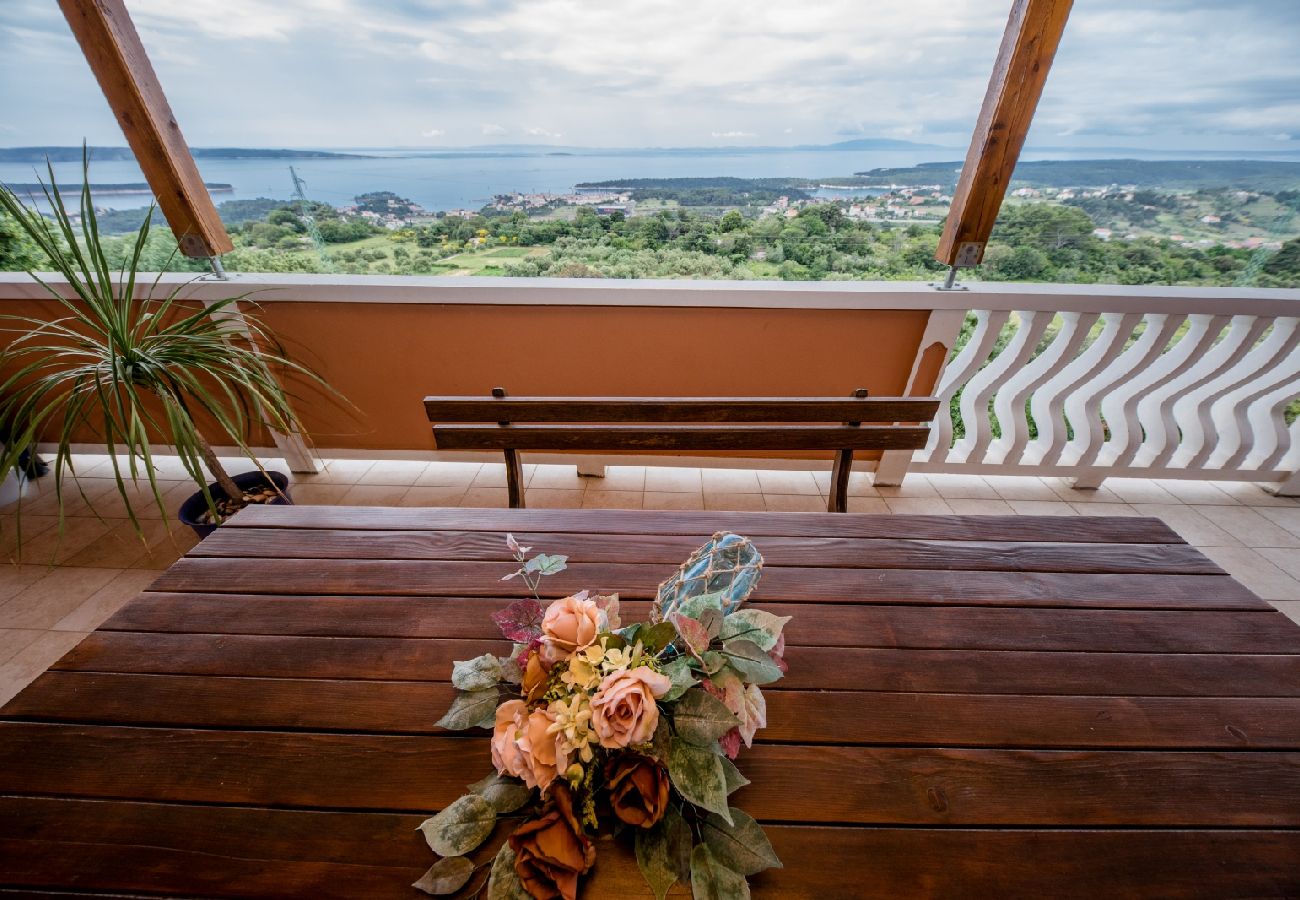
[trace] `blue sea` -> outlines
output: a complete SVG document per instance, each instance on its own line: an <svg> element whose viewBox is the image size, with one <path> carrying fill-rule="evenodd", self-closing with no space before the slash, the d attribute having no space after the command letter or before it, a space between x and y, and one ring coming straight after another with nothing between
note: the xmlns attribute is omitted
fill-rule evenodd
<svg viewBox="0 0 1300 900"><path fill-rule="evenodd" d="M215 159L198 161L205 182L232 184L232 191L213 194L216 201L263 197L287 200L292 194L291 164L305 183L308 197L338 206L350 203L357 194L379 190L392 191L431 210L480 207L494 195L516 191L528 193L566 193L580 182L630 178L697 177L809 177L834 185L838 179L865 170L963 159L965 148L884 150L584 150L562 155L542 150L443 152L338 148L338 152L365 154L368 158L283 160L277 159ZM1123 151L1025 151L1023 159L1137 158L1160 159L1224 157L1230 154ZM133 183L145 180L133 161L91 162L91 183ZM43 167L27 163L0 163L0 182L29 183L44 175ZM100 205L124 210L149 204L148 194L103 196ZM64 183L81 183L80 163L56 164L56 176ZM1297 155L1233 153L1230 157L1298 160ZM831 188L821 193L825 196L846 196L857 192Z"/></svg>

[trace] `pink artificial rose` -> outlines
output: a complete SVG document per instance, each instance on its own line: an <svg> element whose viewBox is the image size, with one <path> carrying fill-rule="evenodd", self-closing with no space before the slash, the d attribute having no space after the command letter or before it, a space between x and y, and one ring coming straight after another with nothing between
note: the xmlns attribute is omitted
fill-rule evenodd
<svg viewBox="0 0 1300 900"><path fill-rule="evenodd" d="M521 700L515 699L500 704L496 711L494 734L491 740L491 759L499 774L523 778L525 772L530 771L530 767L519 746L516 737L525 726L528 719L527 705Z"/></svg>
<svg viewBox="0 0 1300 900"><path fill-rule="evenodd" d="M664 695L671 687L671 679L644 666L606 676L591 699L591 726L602 747L614 749L647 742L652 737L658 722L658 711L655 699Z"/></svg>
<svg viewBox="0 0 1300 900"><path fill-rule="evenodd" d="M604 620L603 614L596 602L579 595L568 597L552 602L547 608L542 621L542 653L547 663L551 664L566 659L578 650L584 649L594 643Z"/></svg>
<svg viewBox="0 0 1300 900"><path fill-rule="evenodd" d="M558 773L557 764L568 764L558 746L559 735L547 735L547 730L555 719L546 709L539 709L530 714L524 701L516 699L504 702L497 708L495 729L491 744L491 759L499 774L521 778L528 787L546 790Z"/></svg>

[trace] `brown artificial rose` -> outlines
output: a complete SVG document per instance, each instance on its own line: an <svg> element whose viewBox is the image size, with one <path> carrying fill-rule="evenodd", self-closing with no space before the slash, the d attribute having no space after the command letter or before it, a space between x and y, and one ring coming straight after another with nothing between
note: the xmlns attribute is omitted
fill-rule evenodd
<svg viewBox="0 0 1300 900"><path fill-rule="evenodd" d="M525 822L509 838L509 844L516 854L515 869L525 889L534 900L576 900L579 877L590 869L595 860L595 847L585 833L573 809L573 799L568 787L558 780L551 788L550 800L539 817Z"/></svg>
<svg viewBox="0 0 1300 900"><path fill-rule="evenodd" d="M521 689L527 703L531 704L539 701L547 689L549 673L543 663L539 651L534 651L529 654L522 678Z"/></svg>
<svg viewBox="0 0 1300 900"><path fill-rule="evenodd" d="M617 818L628 825L644 828L651 828L661 819L667 807L669 798L669 776L665 768L655 759L637 754L623 754L606 761L605 776L612 811Z"/></svg>

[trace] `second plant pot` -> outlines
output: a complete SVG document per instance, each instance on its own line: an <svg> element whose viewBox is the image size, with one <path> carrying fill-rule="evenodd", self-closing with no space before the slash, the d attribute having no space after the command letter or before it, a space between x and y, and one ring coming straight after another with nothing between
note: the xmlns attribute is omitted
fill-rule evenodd
<svg viewBox="0 0 1300 900"><path fill-rule="evenodd" d="M232 480L244 492L252 492L269 487L274 487L278 492L277 496L265 503L272 505L286 505L292 503L288 490L289 480L285 474L273 471L264 472L254 471L233 476ZM180 506L179 517L182 522L193 529L200 538L205 538L220 526L203 520L209 508L202 492L195 492ZM208 488L215 502L226 498L226 494L217 483L211 483Z"/></svg>

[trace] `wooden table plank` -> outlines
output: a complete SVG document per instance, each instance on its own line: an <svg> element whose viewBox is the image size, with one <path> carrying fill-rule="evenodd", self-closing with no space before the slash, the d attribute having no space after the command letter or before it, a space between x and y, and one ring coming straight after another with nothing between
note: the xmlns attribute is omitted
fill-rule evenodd
<svg viewBox="0 0 1300 900"><path fill-rule="evenodd" d="M754 782L734 794L733 801L760 820L861 824L1036 825L1100 825L1300 827L1300 752L1275 751L1191 752L1001 750L774 745L751 747L739 768ZM411 736L156 729L0 722L0 791L119 799L416 812L443 808L490 769L487 742L473 736Z"/></svg>
<svg viewBox="0 0 1300 900"><path fill-rule="evenodd" d="M890 691L1123 695L1300 696L1300 655L1085 653L1004 651L836 648L788 647L785 657L791 669L780 684L787 689L859 690L864 686ZM410 681L448 681L453 661L510 649L507 642L468 640L167 634L101 631L91 635L53 666L54 670L227 676L337 678Z"/></svg>
<svg viewBox="0 0 1300 900"><path fill-rule="evenodd" d="M773 742L1039 748L1266 748L1300 750L1300 698L1004 695L839 691L800 691L777 688L766 691L768 722L758 741ZM448 682L426 682L162 675L51 671L3 708L3 715L12 719L77 722L111 721L120 724L200 728L250 728L420 734L442 733L434 723L455 693Z"/></svg>
<svg viewBox="0 0 1300 900"><path fill-rule="evenodd" d="M943 603L1056 606L1087 605L1125 608L1270 609L1268 605L1228 576L1043 573L886 569L870 570L776 567L765 571L754 599L829 602ZM267 559L252 565L231 565L229 560L185 557L162 575L153 585L156 590L241 593L440 596L530 596L529 589L518 581L502 583L500 563L407 560ZM616 590L628 598L650 598L667 574L661 565L630 563L570 563L567 569L543 581L542 595L555 598L584 589Z"/></svg>
<svg viewBox="0 0 1300 900"><path fill-rule="evenodd" d="M833 568L947 569L1026 572L1225 574L1223 570L1187 544L1094 544L1075 542L1022 542L788 537L772 536L761 543L766 568L785 566ZM499 533L456 531L442 532L247 528L219 530L192 550L191 556L220 558L493 561L509 568L514 560ZM519 542L588 563L615 562L631 559L672 569L700 545L705 535L618 535L533 532L515 535Z"/></svg>
<svg viewBox="0 0 1300 900"><path fill-rule="evenodd" d="M801 603L754 601L754 605L776 615L793 617L784 630L788 645L938 648L1211 653L1300 653L1300 629L1287 629L1274 608L1241 611L1173 610L1050 609L1026 607L936 607ZM500 633L489 617L512 601L499 598L317 597L146 592L117 612L101 629L113 631L320 636L425 637L496 639ZM646 620L649 601L624 600L620 605L628 621Z"/></svg>
<svg viewBox="0 0 1300 900"><path fill-rule="evenodd" d="M753 537L774 536L840 537L984 541L993 535L1004 541L1032 541L1184 544L1183 539L1159 518L1090 516L1078 517L873 515L709 511L569 510L478 508L308 506L269 507L252 505L230 520L230 528L283 528L392 530L518 532L584 532L607 534L684 535L702 538L717 530L733 530Z"/></svg>

